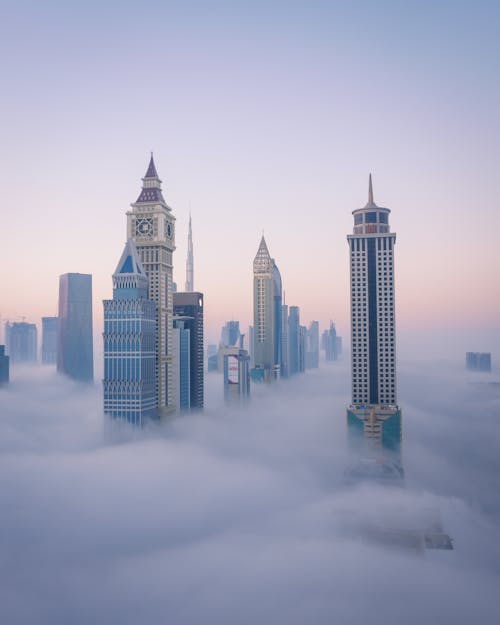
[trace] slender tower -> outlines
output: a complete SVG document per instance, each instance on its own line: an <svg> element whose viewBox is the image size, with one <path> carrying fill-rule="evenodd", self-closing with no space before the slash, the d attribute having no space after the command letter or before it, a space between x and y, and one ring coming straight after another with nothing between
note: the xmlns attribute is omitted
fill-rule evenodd
<svg viewBox="0 0 500 625"><path fill-rule="evenodd" d="M397 404L394 287L394 249L396 234L390 232L389 223L390 210L376 205L373 198L371 173L369 183L368 202L364 207L353 211L354 221L353 234L347 236L350 250L351 306L352 397L352 403L346 413L352 442L368 443L370 448L399 451L401 439L401 412Z"/></svg>
<svg viewBox="0 0 500 625"><path fill-rule="evenodd" d="M263 235L253 264L254 280L254 295L253 299L254 305L254 368L251 376L256 380L271 381L273 375L275 362L274 319L275 304L274 300L275 290L275 265L269 253L264 237Z"/></svg>
<svg viewBox="0 0 500 625"><path fill-rule="evenodd" d="M194 292L194 271L193 248L192 234L191 213L189 219L188 243L188 247L186 263L186 275L185 292Z"/></svg>
<svg viewBox="0 0 500 625"><path fill-rule="evenodd" d="M148 279L148 298L156 303L157 308L156 389L159 416L164 416L175 409L175 387L173 357L173 303L172 296L173 274L173 253L175 249L175 218L170 207L166 203L162 195L161 184L152 155L143 182L143 187L136 202L131 204L132 210L127 212L127 238L134 239L140 260Z"/></svg>

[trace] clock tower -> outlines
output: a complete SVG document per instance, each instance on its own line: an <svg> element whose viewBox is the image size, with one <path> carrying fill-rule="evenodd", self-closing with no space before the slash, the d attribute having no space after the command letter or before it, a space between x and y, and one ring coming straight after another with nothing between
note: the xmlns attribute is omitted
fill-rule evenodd
<svg viewBox="0 0 500 625"><path fill-rule="evenodd" d="M175 410L175 387L173 357L173 298L172 294L173 274L173 253L175 249L175 218L170 207L166 203L161 192L161 184L152 155L143 182L143 186L137 201L131 204L132 210L127 212L127 239L134 239L140 260L148 278L148 298L157 304L156 380L158 404L158 414L161 417Z"/></svg>

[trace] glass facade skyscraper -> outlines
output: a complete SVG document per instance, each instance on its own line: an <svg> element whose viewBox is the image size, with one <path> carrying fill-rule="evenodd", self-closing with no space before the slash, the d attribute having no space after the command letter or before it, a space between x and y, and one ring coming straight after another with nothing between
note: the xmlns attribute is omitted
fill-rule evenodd
<svg viewBox="0 0 500 625"><path fill-rule="evenodd" d="M298 306L289 306L288 329L288 341L289 363L289 374L294 375L300 371L300 355L299 351L300 347L300 311Z"/></svg>
<svg viewBox="0 0 500 625"><path fill-rule="evenodd" d="M9 383L9 357L5 353L5 346L0 344L0 385Z"/></svg>
<svg viewBox="0 0 500 625"><path fill-rule="evenodd" d="M87 382L93 382L93 344L92 321L92 276L88 274L72 273L60 275L59 288L59 303L57 353L57 371L77 380Z"/></svg>
<svg viewBox="0 0 500 625"><path fill-rule="evenodd" d="M5 331L6 351L10 358L10 363L33 363L37 361L37 352L38 348L37 339L37 328L35 324L23 322L17 322L11 323L7 322L5 325Z"/></svg>
<svg viewBox="0 0 500 625"><path fill-rule="evenodd" d="M104 377L103 381L104 401L104 412L113 417L125 420L137 426L143 425L146 419L157 415L156 379L156 303L147 299L148 279L140 262L134 242L128 240L113 277L113 300L103 300L104 312Z"/></svg>
<svg viewBox="0 0 500 625"><path fill-rule="evenodd" d="M58 322L58 317L42 317L42 364L55 364L57 360L57 344Z"/></svg>
<svg viewBox="0 0 500 625"><path fill-rule="evenodd" d="M364 207L353 211L354 223L353 234L347 236L350 252L351 306L352 399L352 403L347 412L348 425L354 440L372 448L398 451L401 443L401 412L397 404L394 285L394 249L396 234L390 232L389 223L390 210L376 205L373 199L372 181L370 174L368 201Z"/></svg>
<svg viewBox="0 0 500 625"><path fill-rule="evenodd" d="M190 329L186 327L186 323L193 320L191 317L174 316L173 320L174 328L174 365L177 389L176 387L176 409L182 412L189 411L191 403L190 382L190 371L191 367L190 356Z"/></svg>

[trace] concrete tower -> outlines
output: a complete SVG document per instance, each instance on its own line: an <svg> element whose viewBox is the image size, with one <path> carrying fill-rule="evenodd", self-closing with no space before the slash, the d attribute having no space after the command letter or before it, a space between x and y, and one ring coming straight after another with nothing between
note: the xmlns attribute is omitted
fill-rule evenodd
<svg viewBox="0 0 500 625"><path fill-rule="evenodd" d="M394 290L394 248L396 235L389 230L389 209L377 206L374 202L371 175L369 181L368 203L364 207L353 211L354 221L353 234L347 236L350 250L351 306L352 399L352 403L347 412L348 423L351 433L358 434L358 442L370 443L371 447L398 450L401 442L401 412L397 405L395 327Z"/></svg>
<svg viewBox="0 0 500 625"><path fill-rule="evenodd" d="M135 240L139 258L148 279L148 298L157 304L156 391L159 417L175 410L175 386L173 360L173 302L172 298L173 272L173 253L175 249L175 218L170 207L166 203L162 195L161 184L152 155L143 180L143 186L137 201L131 205L132 210L127 212L127 238Z"/></svg>
<svg viewBox="0 0 500 625"><path fill-rule="evenodd" d="M194 292L194 267L193 250L192 231L191 214L189 220L188 243L188 247L186 263L186 275L185 292Z"/></svg>
<svg viewBox="0 0 500 625"><path fill-rule="evenodd" d="M254 348L253 353L254 361L253 378L268 381L272 379L275 363L274 318L275 304L274 300L275 288L275 265L269 253L264 237L263 235L253 264L254 280Z"/></svg>

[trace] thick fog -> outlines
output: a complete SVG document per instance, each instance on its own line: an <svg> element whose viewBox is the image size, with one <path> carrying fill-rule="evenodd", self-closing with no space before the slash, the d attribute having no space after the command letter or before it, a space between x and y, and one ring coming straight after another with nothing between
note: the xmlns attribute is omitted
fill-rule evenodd
<svg viewBox="0 0 500 625"><path fill-rule="evenodd" d="M471 376L451 364L401 366L399 370L399 398L403 411L403 462L406 476L404 486L345 481L345 470L356 460L348 454L345 409L349 401L349 376L345 359L272 387L252 387L252 397L247 409L226 408L222 402L222 378L216 374L207 375L206 410L200 415L183 416L139 432L109 424L102 416L100 386L82 387L56 375L52 369L13 368L11 386L0 391L0 436L1 548L0 622L8 625L101 623L127 625L171 624L272 625L395 623L498 624L500 614L500 387L481 383L496 376ZM378 540L366 527L419 529L427 515L440 519L443 530L453 538L454 550L418 550Z"/></svg>

